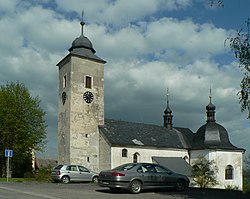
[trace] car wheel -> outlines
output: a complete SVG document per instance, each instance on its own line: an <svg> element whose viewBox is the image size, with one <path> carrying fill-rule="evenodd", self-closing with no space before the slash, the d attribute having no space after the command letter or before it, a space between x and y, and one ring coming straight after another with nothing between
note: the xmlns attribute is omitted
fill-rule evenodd
<svg viewBox="0 0 250 199"><path fill-rule="evenodd" d="M67 176L63 176L61 179L62 182L65 183L69 183L70 182L70 178Z"/></svg>
<svg viewBox="0 0 250 199"><path fill-rule="evenodd" d="M93 184L94 183L98 183L98 176L94 176L92 179Z"/></svg>
<svg viewBox="0 0 250 199"><path fill-rule="evenodd" d="M142 183L141 182L137 180L133 180L130 184L129 187L129 191L132 193L137 194L141 192L142 188Z"/></svg>
<svg viewBox="0 0 250 199"><path fill-rule="evenodd" d="M186 184L185 180L181 179L180 179L176 182L175 189L178 191L184 191L186 188Z"/></svg>

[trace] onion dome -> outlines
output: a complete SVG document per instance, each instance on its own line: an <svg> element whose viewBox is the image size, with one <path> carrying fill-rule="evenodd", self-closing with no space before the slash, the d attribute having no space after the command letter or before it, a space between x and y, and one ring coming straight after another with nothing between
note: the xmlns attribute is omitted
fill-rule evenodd
<svg viewBox="0 0 250 199"><path fill-rule="evenodd" d="M215 105L212 104L211 99L212 98L210 95L209 99L210 97L210 102L209 103L206 107L207 113L207 122L215 122L215 109L216 109Z"/></svg>
<svg viewBox="0 0 250 199"><path fill-rule="evenodd" d="M206 107L206 108L207 111L211 110L215 110L216 109L215 104L214 106L211 102L211 99L210 102Z"/></svg>
<svg viewBox="0 0 250 199"><path fill-rule="evenodd" d="M82 27L82 31L80 37L76 38L72 43L72 45L70 49L69 50L70 52L76 48L83 48L90 49L92 52L93 53L97 52L95 51L91 42L88 38L83 35L83 27L85 23L83 21L81 22L80 23Z"/></svg>
<svg viewBox="0 0 250 199"><path fill-rule="evenodd" d="M85 24L82 19L81 23L80 21L81 29L81 35L75 39L72 43L71 47L69 49L70 54L79 56L96 61L104 63L106 63L107 62L95 55L96 51L95 51L91 42L85 35L84 37L83 31L83 27Z"/></svg>
<svg viewBox="0 0 250 199"><path fill-rule="evenodd" d="M173 113L172 112L172 111L167 103L167 106L164 112L166 115Z"/></svg>
<svg viewBox="0 0 250 199"><path fill-rule="evenodd" d="M212 104L211 99L211 95L210 97L210 101L208 105L206 106L207 114L207 123L200 127L194 135L193 140L193 148L196 149L211 149L209 148L218 149L225 149L234 150L238 149L238 148L231 144L228 134L227 130L221 125L215 122L215 109L216 107Z"/></svg>

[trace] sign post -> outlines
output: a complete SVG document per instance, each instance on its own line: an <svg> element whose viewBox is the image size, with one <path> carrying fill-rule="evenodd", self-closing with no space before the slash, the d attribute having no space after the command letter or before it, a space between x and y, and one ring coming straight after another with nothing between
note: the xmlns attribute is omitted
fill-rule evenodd
<svg viewBox="0 0 250 199"><path fill-rule="evenodd" d="M9 169L10 161L10 157L14 156L13 155L13 150L5 149L5 157L7 157L7 168L6 169L7 181L8 183L9 173Z"/></svg>

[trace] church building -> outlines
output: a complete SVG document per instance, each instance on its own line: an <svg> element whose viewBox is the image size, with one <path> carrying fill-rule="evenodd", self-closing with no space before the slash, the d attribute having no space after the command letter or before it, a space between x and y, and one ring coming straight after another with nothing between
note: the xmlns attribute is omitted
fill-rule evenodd
<svg viewBox="0 0 250 199"><path fill-rule="evenodd" d="M106 61L95 55L95 51L91 42L83 33L84 21L81 22L81 35L74 40L69 50L69 54L62 59L57 65L59 69L58 117L58 164L78 164L83 165L90 169L98 172L102 170L113 168L121 164L132 162L154 162L159 163L174 171L188 175L190 172L190 164L200 156L204 156L209 160L214 160L218 168L217 179L219 183L216 187L221 188L228 186L238 187L242 191L242 179L243 181L242 162L243 154L245 150L232 145L229 139L228 133L226 129L215 121L215 107L212 103L211 95L209 103L206 107L207 115L206 123L199 128L195 134L188 128L177 127L173 126L173 117L168 98L163 117L163 126L114 120L104 118L104 66Z"/></svg>

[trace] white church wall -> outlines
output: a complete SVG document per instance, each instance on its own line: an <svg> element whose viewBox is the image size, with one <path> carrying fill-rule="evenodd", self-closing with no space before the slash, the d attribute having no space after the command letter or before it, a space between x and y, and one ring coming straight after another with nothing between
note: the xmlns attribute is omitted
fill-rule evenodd
<svg viewBox="0 0 250 199"><path fill-rule="evenodd" d="M152 162L152 158L153 156L162 157L179 157L183 158L185 157L189 157L188 152L187 150L181 149L166 149L156 148L158 149L153 148L137 147L139 148L131 147L112 147L111 150L111 168L113 168L122 164L129 163L133 162L133 155L136 153L138 153L138 162ZM127 149L127 157L122 157L122 151L123 149Z"/></svg>
<svg viewBox="0 0 250 199"><path fill-rule="evenodd" d="M242 180L243 180L242 177L243 173L242 168L242 152L228 151L214 151L210 153L210 159L215 161L218 168L218 173L217 178L220 183L220 184L216 186L219 188L226 188L227 186L236 187L242 190L242 185L243 187ZM225 170L228 165L231 165L233 168L233 178L231 179L225 179Z"/></svg>
<svg viewBox="0 0 250 199"><path fill-rule="evenodd" d="M229 186L232 188L237 188L242 191L243 185L243 180L242 175L243 177L242 158L242 153L241 151L237 151L207 150L194 150L196 151L191 151L190 156L191 166L193 161L197 159L199 156L203 156L208 159L214 161L218 168L217 179L217 181L220 183L213 188L220 188L224 189ZM233 168L233 179L225 179L225 170L228 165L231 165Z"/></svg>

